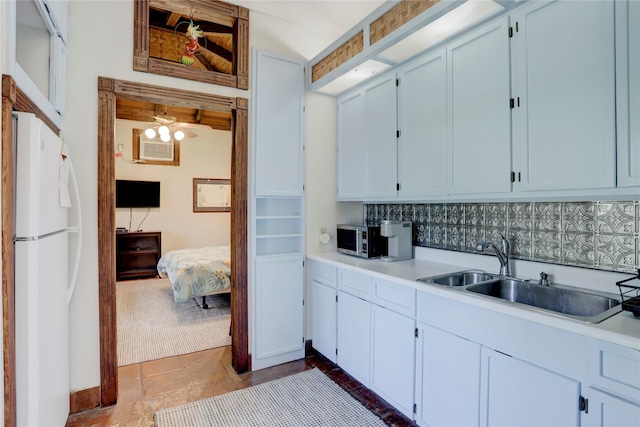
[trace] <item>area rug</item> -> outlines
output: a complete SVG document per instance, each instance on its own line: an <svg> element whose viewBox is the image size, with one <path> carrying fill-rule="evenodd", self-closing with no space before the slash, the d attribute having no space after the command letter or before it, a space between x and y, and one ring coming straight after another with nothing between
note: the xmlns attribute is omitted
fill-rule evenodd
<svg viewBox="0 0 640 427"><path fill-rule="evenodd" d="M229 335L230 321L229 295L207 296L207 304L212 308L204 310L194 298L180 305L175 303L169 279L149 279L143 280L116 282L118 367L145 361L195 352L231 344L231 339Z"/></svg>
<svg viewBox="0 0 640 427"><path fill-rule="evenodd" d="M263 427L271 426L286 427L348 426L353 427L385 426L384 422L316 368L310 370L269 382L180 406L161 410L155 413L156 427L207 427L211 426L240 427L256 426Z"/></svg>

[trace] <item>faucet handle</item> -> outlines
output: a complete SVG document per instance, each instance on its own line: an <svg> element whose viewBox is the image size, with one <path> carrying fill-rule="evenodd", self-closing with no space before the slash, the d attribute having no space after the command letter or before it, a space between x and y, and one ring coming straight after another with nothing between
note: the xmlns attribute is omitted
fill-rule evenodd
<svg viewBox="0 0 640 427"><path fill-rule="evenodd" d="M544 272L542 272L541 271L540 276L539 284L543 286L549 286L550 284L549 280L548 279L548 274Z"/></svg>

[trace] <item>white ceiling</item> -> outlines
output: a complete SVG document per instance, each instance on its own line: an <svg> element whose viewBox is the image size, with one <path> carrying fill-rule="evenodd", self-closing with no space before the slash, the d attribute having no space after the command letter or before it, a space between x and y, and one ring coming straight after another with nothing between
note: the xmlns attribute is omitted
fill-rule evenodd
<svg viewBox="0 0 640 427"><path fill-rule="evenodd" d="M384 0L226 0L230 3L248 8L253 13L263 14L288 24L288 36L296 40L296 49L300 55L307 59L313 58L385 2ZM293 28L296 34L290 33Z"/></svg>

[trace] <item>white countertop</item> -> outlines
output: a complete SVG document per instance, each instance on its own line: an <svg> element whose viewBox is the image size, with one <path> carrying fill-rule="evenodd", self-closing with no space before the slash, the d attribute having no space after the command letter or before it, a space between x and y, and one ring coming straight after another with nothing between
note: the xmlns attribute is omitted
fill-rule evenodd
<svg viewBox="0 0 640 427"><path fill-rule="evenodd" d="M425 292L502 313L552 327L587 336L640 351L640 318L635 318L631 312L623 311L597 324L591 324L557 315L543 312L527 306L448 287L415 281L419 278L451 273L464 270L477 269L469 266L449 264L421 259L395 262L385 262L373 259L365 259L334 252L330 253L312 254L306 255L309 259L327 263L342 268L359 271L387 280L392 280Z"/></svg>

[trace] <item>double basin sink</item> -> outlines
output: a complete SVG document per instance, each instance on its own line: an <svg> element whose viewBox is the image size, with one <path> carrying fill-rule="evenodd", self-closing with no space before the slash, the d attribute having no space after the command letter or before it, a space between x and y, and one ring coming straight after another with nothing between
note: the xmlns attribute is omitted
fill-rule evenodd
<svg viewBox="0 0 640 427"><path fill-rule="evenodd" d="M532 281L495 275L476 271L462 271L454 273L417 279L418 281L455 288L463 291L525 305L539 310L590 323L598 323L621 311L620 301L615 295L566 286L556 285L550 286L542 285Z"/></svg>

